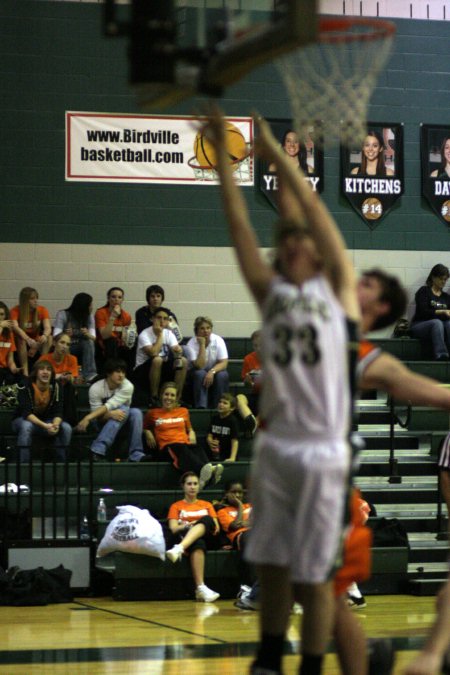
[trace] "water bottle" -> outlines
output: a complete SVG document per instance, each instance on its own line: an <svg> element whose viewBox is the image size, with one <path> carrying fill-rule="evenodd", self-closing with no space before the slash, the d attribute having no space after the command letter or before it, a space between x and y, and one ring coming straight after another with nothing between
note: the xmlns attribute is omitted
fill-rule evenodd
<svg viewBox="0 0 450 675"><path fill-rule="evenodd" d="M87 517L88 516L84 515L81 521L80 528L80 539L83 540L89 540L90 538L89 526L89 522Z"/></svg>
<svg viewBox="0 0 450 675"><path fill-rule="evenodd" d="M137 328L136 324L133 319L130 324L124 329L123 338L124 343L127 348L131 349L134 345L136 341L137 337Z"/></svg>
<svg viewBox="0 0 450 675"><path fill-rule="evenodd" d="M181 342L183 338L181 331L177 323L172 315L170 315L169 318L168 326L175 336L179 344Z"/></svg>
<svg viewBox="0 0 450 675"><path fill-rule="evenodd" d="M107 520L106 506L105 502L103 498L100 498L99 501L97 509L97 522L106 522Z"/></svg>

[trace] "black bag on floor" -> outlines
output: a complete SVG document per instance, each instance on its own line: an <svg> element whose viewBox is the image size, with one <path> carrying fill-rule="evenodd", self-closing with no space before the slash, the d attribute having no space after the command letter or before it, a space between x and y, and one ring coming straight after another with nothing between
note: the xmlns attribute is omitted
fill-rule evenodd
<svg viewBox="0 0 450 675"><path fill-rule="evenodd" d="M52 603L64 603L73 601L73 595L70 587L71 571L60 565L56 568L47 570L41 567L30 570L21 570L17 567L13 567L6 571L0 568L0 605L13 606L40 606Z"/></svg>
<svg viewBox="0 0 450 675"><path fill-rule="evenodd" d="M370 517L366 524L373 530L373 547L410 547L407 530L401 522L396 518L387 518L381 517L373 520Z"/></svg>

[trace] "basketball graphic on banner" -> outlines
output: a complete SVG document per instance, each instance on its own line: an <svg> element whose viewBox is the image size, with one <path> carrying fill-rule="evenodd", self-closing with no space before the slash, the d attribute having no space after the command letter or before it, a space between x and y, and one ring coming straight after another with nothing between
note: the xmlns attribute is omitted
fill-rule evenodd
<svg viewBox="0 0 450 675"><path fill-rule="evenodd" d="M226 142L227 150L230 160L230 164L235 165L242 161L248 156L250 151L242 133L233 123L227 121L226 128ZM204 167L215 168L217 163L217 157L213 146L206 136L203 131L199 131L195 137L194 146L194 152L196 160L199 166Z"/></svg>
<svg viewBox="0 0 450 675"><path fill-rule="evenodd" d="M442 204L441 209L441 213L443 218L448 222L450 222L450 200L447 200Z"/></svg>
<svg viewBox="0 0 450 675"><path fill-rule="evenodd" d="M383 212L383 207L379 199L371 197L364 200L361 207L361 211L365 218L369 220L377 220L382 216Z"/></svg>

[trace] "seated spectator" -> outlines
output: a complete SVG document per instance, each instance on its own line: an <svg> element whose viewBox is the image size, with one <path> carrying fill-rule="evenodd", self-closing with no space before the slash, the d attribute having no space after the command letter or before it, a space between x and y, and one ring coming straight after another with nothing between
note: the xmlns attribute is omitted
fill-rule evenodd
<svg viewBox="0 0 450 675"><path fill-rule="evenodd" d="M14 354L16 350L13 330L13 323L10 317L9 309L5 303L0 300L0 385L7 384L14 384L20 377L22 369L17 367L14 358Z"/></svg>
<svg viewBox="0 0 450 675"><path fill-rule="evenodd" d="M450 295L443 290L449 277L449 269L442 264L437 264L431 270L426 281L426 285L421 287L416 293L415 297L416 303L416 310L411 322L410 336L424 340L431 340L435 360L449 360L450 340Z"/></svg>
<svg viewBox="0 0 450 675"><path fill-rule="evenodd" d="M45 307L38 305L38 300L39 296L37 290L28 286L20 290L19 300L19 304L11 309L10 314L10 318L13 322L13 329L17 337L17 349L20 365L23 369L23 375L28 376L29 372L29 368L40 355L48 353L52 344L50 315L48 311Z"/></svg>
<svg viewBox="0 0 450 675"><path fill-rule="evenodd" d="M71 354L71 337L66 333L61 331L54 339L54 350L47 355L39 357L39 361L46 360L50 362L55 373L55 379L61 384L68 382L73 383L78 375L78 362L76 357Z"/></svg>
<svg viewBox="0 0 450 675"><path fill-rule="evenodd" d="M131 315L122 308L122 304L124 299L124 292L122 288L118 287L111 287L107 293L107 303L95 312L95 323L97 334L97 343L98 347L97 356L102 364L107 360L112 358L117 359L122 359L126 362L127 368L127 373L130 373L132 368L132 352L126 345L123 338L123 329L131 324Z"/></svg>
<svg viewBox="0 0 450 675"><path fill-rule="evenodd" d="M214 461L235 462L237 457L239 443L238 438L238 421L234 415L236 408L236 399L231 393L224 393L219 400L217 411L212 417L206 440L212 457Z"/></svg>
<svg viewBox="0 0 450 675"><path fill-rule="evenodd" d="M165 294L164 289L160 286L155 284L149 286L146 290L146 298L147 304L136 311L135 318L138 334L139 334L144 330L152 326L152 317L155 312L162 304L165 298ZM169 313L169 318L168 327L174 334L180 344L183 338L183 337L179 328L177 317L171 310L167 310Z"/></svg>
<svg viewBox="0 0 450 675"><path fill-rule="evenodd" d="M151 408L146 414L144 420L144 432L148 447L152 450L157 449L160 460L172 461L174 466L182 473L193 471L199 476L201 491L212 478L218 484L224 468L221 464L213 466L209 461L203 449L197 445L196 435L192 427L188 410L184 407L179 406L177 395L177 388L175 382L167 382L162 386L161 393L162 408Z"/></svg>
<svg viewBox="0 0 450 675"><path fill-rule="evenodd" d="M136 365L133 374L133 381L141 391L150 392L151 405L159 406L158 394L161 382L174 380L177 386L177 395L180 400L186 378L187 366L187 361L183 354L182 348L178 343L173 333L167 328L169 317L169 310L160 306L152 317L152 326L143 330L139 335L136 356Z"/></svg>
<svg viewBox="0 0 450 675"><path fill-rule="evenodd" d="M47 355L40 357L39 361L44 360L50 361L55 373L55 378L62 388L63 402L63 413L64 419L72 425L76 425L77 421L77 410L75 390L73 384L78 375L78 362L76 357L70 354L71 344L71 337L65 333L59 333L54 339L54 350Z"/></svg>
<svg viewBox="0 0 450 675"><path fill-rule="evenodd" d="M54 338L64 331L71 339L71 354L77 357L79 363L82 369L83 379L88 382L94 379L97 375L95 360L95 344L96 336L95 323L92 311L92 304L93 300L91 295L82 292L75 295L70 306L63 310L59 310L56 315L53 330L53 334Z"/></svg>
<svg viewBox="0 0 450 675"><path fill-rule="evenodd" d="M250 528L250 517L252 508L249 503L244 502L244 491L242 483L238 481L230 481L225 488L225 493L221 503L215 504L215 508L220 526L225 533L233 548L239 552L240 584L252 585L255 580L254 576L249 566L244 559L244 553L247 535Z"/></svg>
<svg viewBox="0 0 450 675"><path fill-rule="evenodd" d="M224 339L212 332L213 324L211 318L200 316L194 321L194 337L190 339L186 346L186 355L193 368L192 375L194 399L194 407L199 408L217 408L218 402L222 394L228 391L229 377L227 370L228 362L228 353Z"/></svg>
<svg viewBox="0 0 450 675"><path fill-rule="evenodd" d="M207 549L214 546L214 536L218 534L219 530L216 513L213 506L210 502L198 499L198 493L200 489L200 482L198 477L193 471L188 471L181 477L181 483L184 493L184 498L171 505L168 514L168 549L166 553L166 558L175 564L184 555L188 555L195 586L195 597L197 601L206 602L215 602L221 595L207 587L204 582L205 557Z"/></svg>
<svg viewBox="0 0 450 675"><path fill-rule="evenodd" d="M89 400L91 412L84 416L77 425L76 430L85 432L92 421L98 435L91 445L92 456L94 461L105 461L107 452L112 446L120 430L124 425L128 425L129 447L129 461L136 462L147 461L151 458L144 453L142 436L143 426L143 417L140 409L131 407L131 402L134 388L131 382L126 379L126 363L118 359L111 359L105 363L105 371L106 377L92 384L89 390Z"/></svg>
<svg viewBox="0 0 450 675"><path fill-rule="evenodd" d="M12 423L13 431L18 433L17 444L19 458L20 462L29 462L31 457L32 439L34 435L38 435L53 438L58 460L63 461L67 459L72 433L72 428L67 422L63 421L63 399L58 382L56 382L52 364L47 360L41 360L33 366L30 380L26 387L20 388L18 394L18 406L15 418Z"/></svg>

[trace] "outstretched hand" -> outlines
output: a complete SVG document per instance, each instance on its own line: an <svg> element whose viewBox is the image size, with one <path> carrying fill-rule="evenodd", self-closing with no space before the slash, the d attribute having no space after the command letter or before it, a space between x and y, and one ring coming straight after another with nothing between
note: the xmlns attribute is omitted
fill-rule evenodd
<svg viewBox="0 0 450 675"><path fill-rule="evenodd" d="M226 147L226 125L223 113L219 106L215 103L211 103L204 107L204 113L199 120L202 124L202 133L213 145L217 151L218 150Z"/></svg>
<svg viewBox="0 0 450 675"><path fill-rule="evenodd" d="M253 118L257 133L255 138L254 147L255 153L262 159L268 162L276 160L280 153L280 147L279 143L275 138L267 121L261 116L254 111Z"/></svg>

